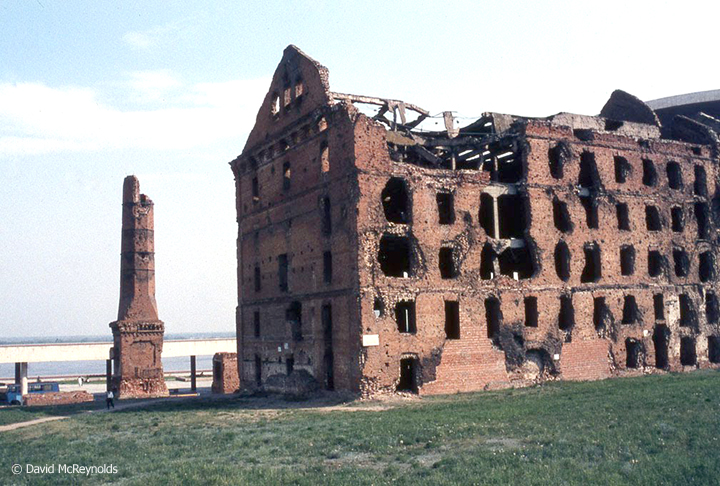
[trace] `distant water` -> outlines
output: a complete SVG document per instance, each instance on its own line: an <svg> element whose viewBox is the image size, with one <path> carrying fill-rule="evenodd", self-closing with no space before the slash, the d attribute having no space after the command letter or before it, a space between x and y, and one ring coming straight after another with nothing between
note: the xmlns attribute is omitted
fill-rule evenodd
<svg viewBox="0 0 720 486"><path fill-rule="evenodd" d="M28 378L32 380L39 376L78 375L105 374L106 362L102 361L52 362L28 363ZM74 343L101 342L112 342L112 335L103 335L101 336L57 336L30 338L6 338L0 339L0 345L29 344ZM166 334L164 340L196 339L236 338L235 332L221 332L219 333L188 333ZM164 371L168 372L179 371L190 371L190 361L189 357L175 357L162 359ZM15 364L0 364L0 379L11 382L14 377ZM210 370L212 366L212 355L198 356L196 360L197 370Z"/></svg>

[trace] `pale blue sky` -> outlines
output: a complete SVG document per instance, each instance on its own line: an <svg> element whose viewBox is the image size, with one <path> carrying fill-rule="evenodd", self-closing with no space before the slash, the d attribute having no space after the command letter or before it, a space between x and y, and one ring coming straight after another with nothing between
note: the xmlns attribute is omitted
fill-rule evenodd
<svg viewBox="0 0 720 486"><path fill-rule="evenodd" d="M236 301L234 184L227 163L240 152L283 49L291 42L329 68L332 90L408 100L435 113L449 109L469 118L488 110L539 117L562 111L597 114L613 89L622 88L644 99L719 88L715 58L718 6L710 2L506 2L356 1L334 2L318 0L215 2L204 5L197 1L115 2L27 0L0 2L0 337L106 334L117 313L122 179L130 173L139 176L142 190L156 202L157 300L168 332L232 331Z"/></svg>

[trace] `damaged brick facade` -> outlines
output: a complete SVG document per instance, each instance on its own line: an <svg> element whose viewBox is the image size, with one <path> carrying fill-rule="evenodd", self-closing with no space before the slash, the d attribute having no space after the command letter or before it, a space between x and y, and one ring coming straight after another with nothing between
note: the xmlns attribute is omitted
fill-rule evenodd
<svg viewBox="0 0 720 486"><path fill-rule="evenodd" d="M405 102L330 92L327 70L292 45L286 49L242 154L230 164L235 175L238 224L238 363L241 389L270 388L281 381L285 389L342 389L365 394L401 390L430 394L524 385L550 379L581 380L647 372L717 366L720 361L717 249L717 136L704 125L679 118L677 136L668 136L652 109L629 94L615 91L599 117L567 114L535 119L490 113L462 129L455 128L451 113L445 113L445 132L424 132L416 128L429 113ZM376 106L376 115L362 114L360 106Z"/></svg>
<svg viewBox="0 0 720 486"><path fill-rule="evenodd" d="M155 294L154 237L154 213L153 202L145 194L140 194L139 181L135 176L127 176L124 182L123 193L120 300L117 320L109 324L113 333L113 366L112 387L117 390L118 398L167 397L168 391L165 383L161 358L163 345L164 323L159 320Z"/></svg>

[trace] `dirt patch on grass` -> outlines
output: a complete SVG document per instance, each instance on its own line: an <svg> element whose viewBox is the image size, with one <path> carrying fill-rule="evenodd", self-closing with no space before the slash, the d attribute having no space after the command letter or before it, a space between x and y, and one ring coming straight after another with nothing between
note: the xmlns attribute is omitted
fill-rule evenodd
<svg viewBox="0 0 720 486"><path fill-rule="evenodd" d="M483 445L485 445L490 448L494 450L519 449L523 447L522 441L512 438L492 438L486 440Z"/></svg>

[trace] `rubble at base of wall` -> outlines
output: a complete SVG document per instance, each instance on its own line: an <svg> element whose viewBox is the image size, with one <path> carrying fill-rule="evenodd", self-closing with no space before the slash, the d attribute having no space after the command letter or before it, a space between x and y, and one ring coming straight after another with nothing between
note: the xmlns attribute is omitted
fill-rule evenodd
<svg viewBox="0 0 720 486"><path fill-rule="evenodd" d="M118 391L117 398L129 399L130 398L158 398L170 396L162 374L160 378L146 379L124 379L120 381L119 386L114 381L114 386Z"/></svg>
<svg viewBox="0 0 720 486"><path fill-rule="evenodd" d="M24 404L28 406L37 406L60 405L80 403L94 401L94 396L86 391L74 391L72 392L52 392L48 393L24 395L23 398Z"/></svg>

